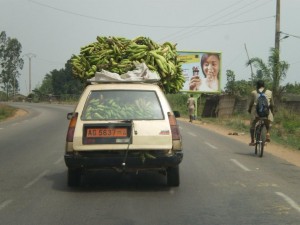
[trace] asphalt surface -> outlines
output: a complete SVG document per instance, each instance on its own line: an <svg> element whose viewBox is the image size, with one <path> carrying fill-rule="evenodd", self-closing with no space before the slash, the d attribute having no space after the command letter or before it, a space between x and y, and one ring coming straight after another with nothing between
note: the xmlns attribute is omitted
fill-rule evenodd
<svg viewBox="0 0 300 225"><path fill-rule="evenodd" d="M137 174L119 174L109 171L85 173L81 188L68 188L66 169L63 158L65 140L68 123L66 116L67 112L71 112L74 106L27 103L14 103L13 105L28 110L28 114L20 118L0 123L0 224L11 225L17 224L28 225L38 224L45 225L91 224L111 225L118 224L126 225L145 224L178 225L219 224L225 225L246 224L266 224L275 225L300 224L300 168L267 153L261 158L255 156L251 148L239 142L190 123L179 121L184 147L184 158L180 166L181 185L176 188L169 188L166 184L166 177L162 174L145 172Z"/></svg>

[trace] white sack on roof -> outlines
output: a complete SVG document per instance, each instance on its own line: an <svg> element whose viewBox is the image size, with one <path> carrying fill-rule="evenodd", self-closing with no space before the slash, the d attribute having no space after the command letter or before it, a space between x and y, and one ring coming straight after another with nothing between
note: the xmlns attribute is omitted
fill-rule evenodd
<svg viewBox="0 0 300 225"><path fill-rule="evenodd" d="M139 64L135 64L136 68L135 70L129 71L127 73L119 75L120 74L110 72L105 70L99 71L101 72L96 72L94 77L90 79L89 80L89 81L94 82L123 82L121 81L126 82L130 81L137 82L158 82L160 79L159 75L155 72L150 71L146 64L144 63L137 63Z"/></svg>

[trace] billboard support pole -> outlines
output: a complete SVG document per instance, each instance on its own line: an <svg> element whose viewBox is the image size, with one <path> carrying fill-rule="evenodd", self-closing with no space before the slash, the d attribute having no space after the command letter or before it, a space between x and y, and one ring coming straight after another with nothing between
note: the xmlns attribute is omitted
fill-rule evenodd
<svg viewBox="0 0 300 225"><path fill-rule="evenodd" d="M200 106L201 102L201 93L196 93L198 94L194 94L193 93L194 97L196 103L195 114L195 119L198 118L198 106ZM198 102L198 98L199 100L199 105Z"/></svg>

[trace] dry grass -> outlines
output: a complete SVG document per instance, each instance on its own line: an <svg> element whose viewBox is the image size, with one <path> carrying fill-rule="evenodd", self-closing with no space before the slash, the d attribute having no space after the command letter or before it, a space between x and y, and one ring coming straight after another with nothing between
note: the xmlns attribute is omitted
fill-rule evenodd
<svg viewBox="0 0 300 225"><path fill-rule="evenodd" d="M17 109L13 107L7 105L5 104L1 104L0 102L0 121L4 120L14 115Z"/></svg>

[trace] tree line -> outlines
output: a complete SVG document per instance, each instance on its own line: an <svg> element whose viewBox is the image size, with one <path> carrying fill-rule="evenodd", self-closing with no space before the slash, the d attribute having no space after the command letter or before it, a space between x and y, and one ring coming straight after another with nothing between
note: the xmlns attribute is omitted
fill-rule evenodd
<svg viewBox="0 0 300 225"><path fill-rule="evenodd" d="M1 86L0 87L3 89L7 96L12 95L13 95L19 91L19 84L18 79L20 75L19 69L20 71L23 67L24 61L21 56L22 50L22 46L20 42L15 38L6 37L8 36L6 34L3 30L0 34L0 70L1 68L0 75L0 82Z"/></svg>
<svg viewBox="0 0 300 225"><path fill-rule="evenodd" d="M246 62L246 66L253 66L256 68L256 72L252 74L250 80L237 80L234 71L230 70L226 71L227 82L224 91L225 93L238 96L247 96L255 86L255 82L259 79L264 80L268 88L272 90L275 100L280 101L284 93L296 94L300 95L300 83L289 83L285 85L281 85L282 81L286 78L289 65L287 62L279 60L279 51L275 50L275 48L270 48L270 55L267 62L265 62L261 59L256 57L250 59ZM5 31L2 31L0 35L0 87L8 99L13 98L15 94L19 93L19 84L20 70L22 70L24 63L22 56L22 44L15 38L8 37ZM75 78L72 72L71 57L66 63L64 68L58 69L54 69L45 75L41 85L33 90L28 97L33 98L50 98L54 96L79 96L81 93L85 85L79 79ZM274 70L279 71L279 73L275 73Z"/></svg>
<svg viewBox="0 0 300 225"><path fill-rule="evenodd" d="M55 69L46 74L43 80L41 85L33 90L33 92L30 97L32 98L45 99L57 98L61 99L62 97L67 98L77 98L82 92L85 86L81 81L73 76L72 70L71 59L69 59L65 65L66 67L59 70Z"/></svg>
<svg viewBox="0 0 300 225"><path fill-rule="evenodd" d="M280 55L278 50L274 48L271 48L269 57L267 62L265 62L261 59L257 57L251 58L246 62L246 66L251 66L253 65L256 69L256 73L251 74L251 79L247 81L245 80L236 81L234 72L230 70L226 70L227 83L225 89L226 92L233 95L242 96L249 94L255 85L257 80L264 80L266 85L273 93L274 99L277 101L281 101L283 96L285 93L294 94L300 94L300 83L295 82L294 84L289 83L285 85L281 85L282 81L286 78L289 65L287 62L278 60ZM279 71L277 74L275 70Z"/></svg>

